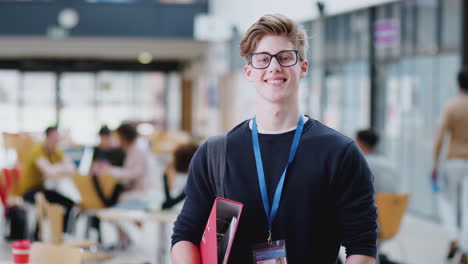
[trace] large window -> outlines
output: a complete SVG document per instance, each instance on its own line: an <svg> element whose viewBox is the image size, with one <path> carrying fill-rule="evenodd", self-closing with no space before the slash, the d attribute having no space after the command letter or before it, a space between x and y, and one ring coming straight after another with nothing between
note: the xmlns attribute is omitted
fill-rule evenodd
<svg viewBox="0 0 468 264"><path fill-rule="evenodd" d="M99 127L104 124L114 129L124 121L149 121L159 124L164 124L167 117L166 104L166 74L157 72L65 72L61 73L51 72L22 72L11 70L0 70L0 132L25 132L42 133L47 126L59 124L60 129L68 134L73 143L84 144L94 144Z"/></svg>
<svg viewBox="0 0 468 264"><path fill-rule="evenodd" d="M18 105L19 95L19 91L18 89L20 81L20 74L16 71L0 71L0 131L11 132L15 132L19 130L19 109Z"/></svg>
<svg viewBox="0 0 468 264"><path fill-rule="evenodd" d="M70 132L71 138L75 141L84 144L91 144L97 132L94 101L95 95L95 81L93 73L63 73L61 77L60 92L61 107L60 114L60 127Z"/></svg>
<svg viewBox="0 0 468 264"><path fill-rule="evenodd" d="M56 74L52 72L25 72L22 76L22 84L19 88L21 93L20 98L20 102L21 119L20 130L32 132L41 132L47 127L56 124Z"/></svg>

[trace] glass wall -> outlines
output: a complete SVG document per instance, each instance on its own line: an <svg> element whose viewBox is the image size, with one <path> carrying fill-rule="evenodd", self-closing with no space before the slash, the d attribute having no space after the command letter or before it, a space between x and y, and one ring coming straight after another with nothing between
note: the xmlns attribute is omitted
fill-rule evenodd
<svg viewBox="0 0 468 264"><path fill-rule="evenodd" d="M448 17L446 15L456 15L455 9L460 7L460 1L446 0L442 1L419 1L411 5L401 5L402 22L401 29L403 37L401 42L403 48L401 56L390 58L386 56L378 57L378 69L379 81L377 89L379 108L379 118L377 128L383 135L380 152L391 160L397 167L403 178L402 190L411 193L410 207L412 211L438 219L438 212L435 204L435 199L430 187L429 177L432 167L433 144L436 130L439 123L442 108L449 98L456 94L457 88L455 81L456 74L460 66L459 44L455 44L457 37L450 33L444 33L444 28L451 24L455 29L461 27L459 22L457 26L455 21L460 21L460 16ZM442 11L437 10L438 5L442 5ZM437 51L449 51L442 53Z"/></svg>
<svg viewBox="0 0 468 264"><path fill-rule="evenodd" d="M396 2L354 12L326 18L324 38L325 46L323 93L321 100L324 122L349 136L354 137L355 130L369 126L371 91L375 93L376 129L381 135L378 153L393 162L402 178L401 190L411 194L410 210L419 214L437 219L438 215L434 195L431 190L429 178L432 167L432 156L435 133L441 117L441 111L446 102L457 93L456 74L460 66L461 0L398 1ZM375 50L376 83L375 87L370 87L370 55L371 48ZM372 40L373 47L368 46L371 33L375 36ZM372 11L375 17L369 16Z"/></svg>
<svg viewBox="0 0 468 264"><path fill-rule="evenodd" d="M336 16L325 19L325 40L324 47L325 51L324 66L324 79L321 100L323 115L323 122L329 126L336 129L350 137L354 137L355 132L359 129L370 127L370 89L369 66L368 62L369 54L369 36L368 32L369 24L369 15L367 10L362 10L354 13Z"/></svg>

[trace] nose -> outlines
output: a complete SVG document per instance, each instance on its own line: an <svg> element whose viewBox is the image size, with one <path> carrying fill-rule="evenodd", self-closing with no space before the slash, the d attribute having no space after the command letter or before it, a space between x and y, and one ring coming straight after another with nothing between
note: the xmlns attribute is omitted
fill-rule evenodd
<svg viewBox="0 0 468 264"><path fill-rule="evenodd" d="M280 72L282 71L282 67L279 63L276 57L273 57L271 60L270 64L268 68L270 72L277 71L275 72Z"/></svg>

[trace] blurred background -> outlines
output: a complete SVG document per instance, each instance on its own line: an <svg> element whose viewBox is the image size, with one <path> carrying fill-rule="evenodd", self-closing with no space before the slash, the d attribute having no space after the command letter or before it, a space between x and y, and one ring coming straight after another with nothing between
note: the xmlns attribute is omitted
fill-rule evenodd
<svg viewBox="0 0 468 264"><path fill-rule="evenodd" d="M309 73L300 83L301 105L303 112L352 138L359 129L372 128L380 134L380 143L375 151L394 164L401 178L398 191L409 194L409 203L399 232L394 239L381 247L398 263L444 263L448 246L448 236L441 226L437 197L431 188L430 179L434 142L443 107L448 100L458 94L456 76L462 65L468 65L468 2L461 0L322 0L267 1L189 0L0 0L0 131L4 134L27 134L34 140L43 140L47 126L56 125L61 136L61 147L83 171L82 159L87 150L98 143L98 132L103 124L113 130L125 122L135 125L140 135L146 139L152 151L155 197L162 193L160 176L167 167L172 152L180 142L200 141L208 136L227 131L240 122L252 116L254 103L253 88L243 75L244 60L239 55L239 43L247 28L262 15L268 13L283 13L300 22L308 33L310 46L308 51ZM12 168L17 164L19 155L10 149L3 136L0 140L0 168ZM11 255L8 247L0 258L7 260ZM164 141L158 138L163 133L174 139ZM116 259L113 263L143 263ZM144 251L150 261L154 261L151 251Z"/></svg>

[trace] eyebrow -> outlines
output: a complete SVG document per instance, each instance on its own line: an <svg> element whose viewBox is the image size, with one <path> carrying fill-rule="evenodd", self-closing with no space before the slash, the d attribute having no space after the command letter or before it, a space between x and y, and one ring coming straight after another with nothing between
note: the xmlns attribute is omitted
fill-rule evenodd
<svg viewBox="0 0 468 264"><path fill-rule="evenodd" d="M280 50L275 53L271 53L267 51L263 51L253 52L250 54L256 54L263 53L271 55L274 55L284 51L293 51L296 49L282 49L284 50Z"/></svg>

